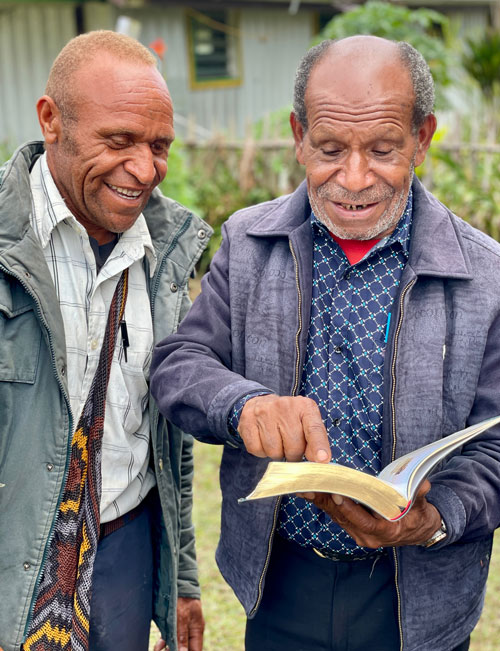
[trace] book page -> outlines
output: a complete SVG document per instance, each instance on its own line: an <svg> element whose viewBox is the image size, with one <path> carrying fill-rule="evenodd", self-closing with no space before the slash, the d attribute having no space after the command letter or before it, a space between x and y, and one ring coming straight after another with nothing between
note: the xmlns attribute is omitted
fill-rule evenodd
<svg viewBox="0 0 500 651"><path fill-rule="evenodd" d="M243 501L290 493L305 492L315 492L336 493L356 500L379 514L386 519L391 520L399 518L408 505L408 500L389 484L371 475L348 467L333 463L324 464L311 462L270 462L262 478L253 492L248 495Z"/></svg>

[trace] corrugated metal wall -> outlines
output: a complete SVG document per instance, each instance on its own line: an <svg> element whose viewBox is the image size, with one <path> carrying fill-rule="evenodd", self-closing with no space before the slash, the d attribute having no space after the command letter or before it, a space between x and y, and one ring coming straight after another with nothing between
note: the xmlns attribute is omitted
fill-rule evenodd
<svg viewBox="0 0 500 651"><path fill-rule="evenodd" d="M248 123L290 103L294 73L299 58L309 45L312 33L312 14L305 12L292 16L285 10L271 10L245 9L240 12L242 83L237 87L191 90L189 79L189 59L186 32L186 14L183 8L150 8L121 12L141 22L140 41L147 45L158 37L162 37L169 47L162 67L174 101L176 113L181 117L176 127L179 133L183 133L182 116L211 131L223 130L242 136ZM65 43L76 34L75 15L75 3L33 4L0 6L0 143L7 141L11 147L29 139L40 138L40 132L35 112L35 102L43 92L52 61ZM87 28L114 28L120 12L116 7L90 5L86 11Z"/></svg>
<svg viewBox="0 0 500 651"><path fill-rule="evenodd" d="M65 43L76 34L74 5L72 3L56 4L47 3L32 5L0 5L0 143L7 142L11 148L29 139L40 139L40 130L35 111L35 102L43 93L52 61Z"/></svg>
<svg viewBox="0 0 500 651"><path fill-rule="evenodd" d="M234 87L207 88L191 90L189 80L189 59L186 32L186 15L183 9L151 9L130 11L126 13L141 22L140 40L146 44L161 36L168 46L164 64L164 69L176 111L187 118L193 118L196 123L210 130L234 130L237 135L243 135L247 123L260 118L267 113L291 103L293 81L296 67L300 58L310 45L313 27L313 15L309 12L300 12L293 17L285 10L244 9L240 11L239 27L241 34L242 84Z"/></svg>

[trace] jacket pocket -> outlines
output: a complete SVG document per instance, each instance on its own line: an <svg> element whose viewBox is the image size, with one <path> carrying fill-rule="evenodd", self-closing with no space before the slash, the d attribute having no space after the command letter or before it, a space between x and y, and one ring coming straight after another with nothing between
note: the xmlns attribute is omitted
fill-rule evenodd
<svg viewBox="0 0 500 651"><path fill-rule="evenodd" d="M34 384L39 361L41 338L41 332L35 315L32 306L28 304L14 311L0 301L0 381L25 383Z"/></svg>

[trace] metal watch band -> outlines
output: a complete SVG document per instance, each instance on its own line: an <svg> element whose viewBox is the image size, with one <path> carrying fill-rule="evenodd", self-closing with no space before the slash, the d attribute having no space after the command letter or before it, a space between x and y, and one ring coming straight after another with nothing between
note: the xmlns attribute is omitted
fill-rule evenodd
<svg viewBox="0 0 500 651"><path fill-rule="evenodd" d="M447 528L442 518L441 521L441 526L428 540L420 545L427 548L432 546L446 538L447 534Z"/></svg>

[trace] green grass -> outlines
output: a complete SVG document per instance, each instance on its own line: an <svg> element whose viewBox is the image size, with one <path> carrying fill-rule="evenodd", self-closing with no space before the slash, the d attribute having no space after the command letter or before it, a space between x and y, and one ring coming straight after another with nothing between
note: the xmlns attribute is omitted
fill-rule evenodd
<svg viewBox="0 0 500 651"><path fill-rule="evenodd" d="M221 501L219 485L219 463L222 450L221 446L207 445L195 442L195 471L193 516L195 524L197 540L197 551L204 613L206 624L204 643L204 651L242 651L244 647L243 641L244 637L245 617L243 609L231 590L222 578L216 565L214 557L220 531L220 507Z"/></svg>
<svg viewBox="0 0 500 651"><path fill-rule="evenodd" d="M220 527L220 495L218 473L221 447L195 443L194 519L196 528L198 560L204 612L206 623L204 651L243 651L245 618L243 610L230 589L219 574L214 558ZM500 647L500 536L497 536L490 572L486 602L482 617L472 637L471 651L498 651ZM152 642L158 638L155 633L152 637Z"/></svg>

